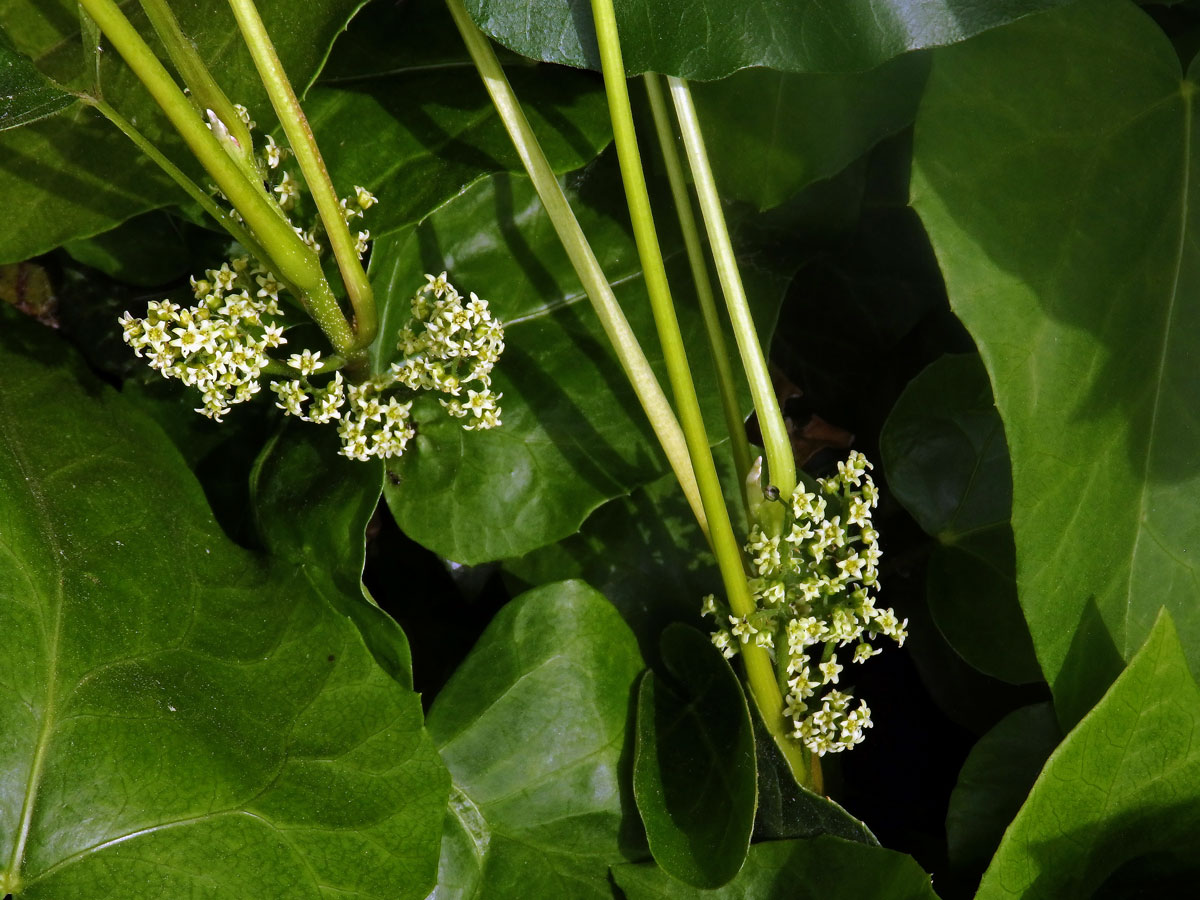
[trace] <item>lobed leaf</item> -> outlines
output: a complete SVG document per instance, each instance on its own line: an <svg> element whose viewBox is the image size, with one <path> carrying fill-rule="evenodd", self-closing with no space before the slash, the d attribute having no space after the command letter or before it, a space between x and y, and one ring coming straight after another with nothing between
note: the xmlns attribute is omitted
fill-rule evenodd
<svg viewBox="0 0 1200 900"><path fill-rule="evenodd" d="M489 900L524 900L532 897L611 898L607 867L626 859L635 833L628 832L626 799L628 736L633 690L643 665L632 635L606 600L582 582L564 582L527 592L503 607L431 707L427 724L453 779L437 886L429 900L485 898Z"/></svg>
<svg viewBox="0 0 1200 900"><path fill-rule="evenodd" d="M477 292L505 324L507 349L493 373L494 388L503 393L503 427L489 431L467 433L432 400L412 410L419 432L414 447L390 467L400 482L385 484L385 497L402 530L418 542L457 562L474 563L520 555L574 533L589 513L603 503L657 477L667 467L654 437L535 192L525 178L496 176L471 188L414 228L377 243L371 274L381 306L381 334L374 365L383 369L396 355L394 336L410 315L410 299L426 274L447 270L460 292ZM571 192L571 203L660 381L666 380L640 269L611 160L602 159ZM678 310L697 385L714 436L724 427L698 308L681 300ZM761 330L772 319L785 280L748 260L742 271ZM687 264L677 239L664 249L675 285L690 284Z"/></svg>
<svg viewBox="0 0 1200 900"><path fill-rule="evenodd" d="M1144 644L1106 694L1051 755L1015 820L1009 827L979 889L978 900L1013 897L1030 900L1101 896L1128 897L1153 884L1156 891L1190 890L1195 882L1195 859L1200 843L1200 694L1169 613L1163 611Z"/></svg>
<svg viewBox="0 0 1200 900"><path fill-rule="evenodd" d="M168 897L421 898L433 883L448 778L422 725L419 698L378 666L342 608L360 597L332 596L286 559L251 553L233 544L218 527L196 482L164 434L31 322L0 308L0 611L0 625L12 645L0 662L0 886L18 898L106 897L134 900Z"/></svg>
<svg viewBox="0 0 1200 900"><path fill-rule="evenodd" d="M1200 470L1197 466L1200 309L1200 252L1194 71L1183 78L1173 46L1150 18L1130 3L1106 0L1069 7L986 35L938 55L917 122L912 199L935 244L953 307L973 334L990 375L1011 451L1018 591L1042 669L1053 688L1059 718L1067 727L1082 716L1144 641L1161 606L1171 611L1193 665L1200 667L1200 583L1192 551L1200 531Z"/></svg>

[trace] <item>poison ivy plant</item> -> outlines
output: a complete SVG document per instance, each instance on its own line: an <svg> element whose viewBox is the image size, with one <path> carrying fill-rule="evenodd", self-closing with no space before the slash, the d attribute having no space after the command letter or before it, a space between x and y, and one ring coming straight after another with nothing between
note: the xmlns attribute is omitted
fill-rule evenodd
<svg viewBox="0 0 1200 900"><path fill-rule="evenodd" d="M628 0L615 4L626 70L633 75L648 71L699 79L720 78L747 66L763 66L790 71L845 71L869 69L907 51L951 43L1040 10L1060 5L1064 0L994 0L988 3L914 6L899 0L856 0L830 5L813 0L764 0L752 4L737 0L710 0L684 5L656 3L651 0ZM588 5L568 0L466 0L467 9L482 30L510 49L533 59L599 69L594 26Z"/></svg>
<svg viewBox="0 0 1200 900"><path fill-rule="evenodd" d="M775 900L784 896L796 900L937 900L928 875L907 855L831 836L823 836L811 839L771 842L753 846L741 871L733 881L717 890L700 890L674 880L657 867L646 865L627 865L614 868L612 875L628 900L677 900L711 898L715 900Z"/></svg>
<svg viewBox="0 0 1200 900"><path fill-rule="evenodd" d="M1190 890L1194 885L1200 838L1200 692L1169 614L1161 613L1145 643L1100 702L1065 739L1050 758L996 853L978 893L980 900L1014 897L1035 900L1040 898L1127 897L1151 884L1158 891Z"/></svg>
<svg viewBox="0 0 1200 900"><path fill-rule="evenodd" d="M362 597L331 597L333 576L318 586L286 559L250 553L234 545L217 527L196 483L161 430L90 375L61 342L6 309L0 309L0 547L0 619L12 645L0 667L0 834L3 838L0 886L18 898L216 896L312 898L338 893L371 898L422 897L433 882L447 777L423 728L418 698L379 667L341 608Z"/></svg>
<svg viewBox="0 0 1200 900"><path fill-rule="evenodd" d="M747 69L722 80L693 85L695 100L707 138L715 174L724 196L754 204L760 211L778 206L809 184L838 174L879 140L912 124L928 68L928 56L909 53L865 73L808 75L779 72L768 69ZM755 166L746 166L746 160L755 159Z"/></svg>
<svg viewBox="0 0 1200 900"><path fill-rule="evenodd" d="M954 309L973 333L991 378L1011 451L1018 590L1041 666L1053 689L1060 721L1069 726L1082 716L1144 640L1162 604L1172 612L1192 665L1200 668L1200 606L1193 549L1200 534L1200 472L1196 465L1197 337L1200 327L1197 281L1194 74L1183 78L1174 49L1151 18L1130 3L1108 0L1069 7L981 37L938 55L917 122L913 200L934 242Z"/></svg>
<svg viewBox="0 0 1200 900"><path fill-rule="evenodd" d="M647 671L638 687L637 732L633 779L634 793L652 854L659 865L674 877L696 887L713 888L729 882L744 865L756 811L756 779L755 740L750 711L737 677L706 635L679 623L669 626L661 637L664 672Z"/></svg>
<svg viewBox="0 0 1200 900"><path fill-rule="evenodd" d="M603 597L581 582L565 582L524 593L503 608L435 701L427 724L453 779L435 898L515 900L533 897L609 898L608 867L638 853L639 837L627 795L633 691L643 665L632 635Z"/></svg>
<svg viewBox="0 0 1200 900"><path fill-rule="evenodd" d="M1011 525L1011 479L1003 425L995 409L986 373L977 355L942 357L913 380L895 405L881 436L881 450L889 485L894 495L939 543L928 565L927 587L930 610L940 630L964 659L985 673L1018 684L1042 679L1017 597Z"/></svg>
<svg viewBox="0 0 1200 900"><path fill-rule="evenodd" d="M496 390L503 392L503 428L467 434L434 403L412 410L419 429L415 450L390 466L398 481L385 485L385 495L400 527L418 542L455 561L470 564L519 555L574 533L588 514L603 503L657 477L667 466L537 197L525 178L496 176L477 185L429 217L420 227L382 240L376 246L372 277L381 301L381 330L394 334L409 316L411 297L426 273L453 267L460 290L477 292L505 324L507 350L494 375ZM576 212L650 360L665 381L657 348L651 343L652 321L633 244L613 206L615 173L606 158L586 172L571 195ZM777 273L749 265L744 271L760 327L768 329L785 281ZM714 429L721 427L716 385L706 352L694 352L692 365ZM681 305L680 318L689 347L704 348L703 325L697 308ZM688 277L686 260L677 242L668 253L668 263L680 284ZM396 353L389 342L376 348L375 366L385 369Z"/></svg>

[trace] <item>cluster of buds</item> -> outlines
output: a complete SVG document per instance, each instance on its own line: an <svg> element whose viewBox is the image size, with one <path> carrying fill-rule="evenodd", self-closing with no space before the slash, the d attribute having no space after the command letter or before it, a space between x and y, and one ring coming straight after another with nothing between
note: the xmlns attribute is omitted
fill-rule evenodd
<svg viewBox="0 0 1200 900"><path fill-rule="evenodd" d="M837 654L851 647L849 661L860 664L881 651L870 642L882 634L903 645L908 620L899 621L892 609L876 609L874 594L878 589L878 534L872 526L872 511L878 503L878 492L867 470L873 467L862 454L854 451L833 476L819 481L815 492L800 484L790 498L784 498L783 528L770 534L756 524L745 547L756 574L750 583L756 609L746 616L734 616L711 596L705 598L703 612L718 622L713 642L729 658L750 641L767 650L775 660L785 701L784 714L792 720L793 736L818 756L851 748L863 740L865 729L871 726L870 709L863 700L853 707L851 693L835 688L844 668Z"/></svg>
<svg viewBox="0 0 1200 900"><path fill-rule="evenodd" d="M500 426L500 409L497 402L502 395L492 393L490 375L505 346L503 325L492 317L487 303L472 292L466 301L447 280L444 272L437 277L427 276L427 281L412 299L410 321L401 331L398 347L405 356L401 362L392 364L391 373L396 380L413 390L432 390L449 396L438 399L452 417L466 420L464 430L483 430Z"/></svg>
<svg viewBox="0 0 1200 900"><path fill-rule="evenodd" d="M219 422L233 404L247 401L261 389L259 378L271 360L266 352L285 343L278 304L279 283L267 270L252 266L249 257L239 257L215 270L208 270L202 279L191 278L196 305L187 308L166 300L149 303L145 319L136 318L127 312L119 319L125 340L139 357L146 357L149 365L168 378L176 378L200 391L204 403L197 411Z"/></svg>
<svg viewBox="0 0 1200 900"><path fill-rule="evenodd" d="M325 424L336 422L344 456L361 461L402 455L416 431L409 417L417 391L435 391L449 415L463 421L466 431L500 426L499 395L491 391L491 372L504 348L504 326L492 316L487 303L472 293L464 299L443 274L430 276L411 301L412 317L400 334L399 346L405 357L384 373L359 382L348 382L338 370L344 362L336 357L322 361L320 352L306 349L283 360L272 359L267 352L286 343L278 300L283 287L264 267L252 265L250 257L239 257L191 282L198 305L186 309L168 301L150 303L146 318L137 318L126 312L121 318L125 340L158 371L199 389L204 401L199 411L219 422L233 404L246 401L259 392L263 374L291 376L269 383L279 409L306 422ZM255 163L285 217L295 211L300 195L299 180L281 167L289 152L267 136ZM339 201L342 215L348 225L377 203L375 195L357 185L352 196ZM292 224L300 238L319 255L318 224L306 230ZM233 141L220 119L208 111L209 126L222 140ZM369 247L370 232L362 229L357 235L357 250L360 260ZM238 105L237 112L249 130L255 127L246 110Z"/></svg>

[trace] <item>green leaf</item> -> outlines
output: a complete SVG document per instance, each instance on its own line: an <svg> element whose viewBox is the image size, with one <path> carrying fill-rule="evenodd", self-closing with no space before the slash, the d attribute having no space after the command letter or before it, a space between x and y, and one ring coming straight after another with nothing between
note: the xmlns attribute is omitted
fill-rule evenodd
<svg viewBox="0 0 1200 900"><path fill-rule="evenodd" d="M811 839L772 842L752 845L744 868L732 882L718 890L699 890L673 880L659 868L648 865L626 865L613 868L614 879L629 900L771 900L786 897L790 900L936 900L929 877L912 858L900 853L830 836L824 836Z"/></svg>
<svg viewBox="0 0 1200 900"><path fill-rule="evenodd" d="M1003 425L994 405L985 369L976 354L941 357L913 380L897 402L881 433L880 446L889 489L939 545L928 564L927 589L931 614L948 641L967 662L989 675L1017 684L1041 680L1041 674L1017 597L1014 549L1010 522L1012 485Z"/></svg>
<svg viewBox="0 0 1200 900"><path fill-rule="evenodd" d="M4 32L0 29L0 131L16 128L35 122L55 114L73 103L76 98L55 85L39 72L29 59L14 48Z"/></svg>
<svg viewBox="0 0 1200 900"><path fill-rule="evenodd" d="M1193 81L1182 79L1174 49L1153 21L1133 5L1114 1L1075 5L947 50L937 58L917 124L913 199L934 243L954 309L973 334L989 372L1010 447L1013 477L1013 522L1021 601L1043 671L1053 689L1060 721L1069 726L1082 716L1144 640L1162 604L1172 612L1193 666L1200 667L1200 593L1193 551L1200 533L1200 470L1197 465L1200 328L1197 147Z"/></svg>
<svg viewBox="0 0 1200 900"><path fill-rule="evenodd" d="M948 852L951 861L955 866L975 868L976 874L986 867L1005 831L1027 796L1046 760L1062 738L1052 704L1038 703L1017 709L1000 721L976 743L963 765L949 803L946 820Z"/></svg>
<svg viewBox="0 0 1200 900"><path fill-rule="evenodd" d="M355 184L368 186L381 200L367 222L376 238L416 222L485 175L503 171L523 172L523 167L443 3L414 4L374 3L353 19L348 33L337 41L319 85L306 97L305 108L340 194L350 194ZM533 68L523 62L507 72L542 147L556 172L572 171L591 161L611 141L611 127L602 83L591 73Z"/></svg>
<svg viewBox="0 0 1200 900"><path fill-rule="evenodd" d="M609 898L608 866L626 859L627 800L623 801L632 695L642 664L633 636L604 598L581 582L565 582L525 593L501 609L466 660L436 698L427 725L454 780L435 898L521 900L534 897Z"/></svg>
<svg viewBox="0 0 1200 900"><path fill-rule="evenodd" d="M112 230L93 237L70 242L64 245L66 252L77 262L102 272L111 278L139 287L156 287L187 276L192 257L180 221L164 212L156 211L130 219Z"/></svg>
<svg viewBox="0 0 1200 900"><path fill-rule="evenodd" d="M752 203L761 211L780 205L809 184L835 175L885 137L912 123L929 66L928 55L911 53L865 73L805 75L762 69L746 69L723 80L693 85L693 94L703 127L714 172L723 196Z"/></svg>
<svg viewBox="0 0 1200 900"><path fill-rule="evenodd" d="M503 427L484 432L465 432L432 398L412 410L419 432L414 447L390 467L401 481L385 485L385 497L401 529L416 541L457 562L472 563L520 555L574 533L592 509L660 475L667 467L643 414L533 189L525 178L496 176L478 184L429 217L421 226L377 243L371 274L381 306L381 332L392 337L410 316L410 298L428 274L447 270L459 290L479 293L506 324L506 349L493 374L495 388L503 393ZM619 185L611 158L602 158L570 192L572 205L660 381L666 379ZM703 407L709 412L710 435L721 433L720 407L699 312L680 290L678 308L686 345L697 349L691 361ZM761 331L767 332L785 281L747 259L743 272ZM686 261L677 240L665 244L669 272L678 287L691 284ZM396 355L394 338L384 337L377 345L376 366L385 367Z"/></svg>
<svg viewBox="0 0 1200 900"><path fill-rule="evenodd" d="M1062 4L1063 0L1005 0L963 5L923 4L915 6L905 0L846 0L832 5L815 0L711 0L683 5L642 0L618 0L615 4L625 66L629 75L652 71L689 78L716 79L753 65L790 71L817 72L867 70L910 50L949 44L1034 12ZM467 9L481 29L509 48L532 59L598 69L599 59L590 7L575 0L464 0Z"/></svg>
<svg viewBox="0 0 1200 900"><path fill-rule="evenodd" d="M264 545L276 555L297 565L311 587L358 625L365 642L380 665L404 686L412 688L412 665L408 641L399 625L373 602L361 581L365 560L365 531L380 499L383 477L383 463L351 461L338 454L340 442L333 430L291 422L262 449L251 473L251 490L257 529Z"/></svg>
<svg viewBox="0 0 1200 900"><path fill-rule="evenodd" d="M19 898L111 897L138 898L251 896L310 900L336 895L370 898L423 897L432 885L448 779L422 726L419 699L376 665L351 622L288 561L241 550L218 529L199 487L161 430L96 379L47 332L0 309L0 542L0 621L11 646L0 664L0 888Z"/></svg>
<svg viewBox="0 0 1200 900"><path fill-rule="evenodd" d="M736 875L745 859L755 818L756 800L755 742L749 708L736 675L705 635L683 624L670 625L661 637L664 674L647 671L638 691L636 750L634 760L634 794L654 858L666 873L696 887L710 888L722 886Z"/></svg>
<svg viewBox="0 0 1200 900"><path fill-rule="evenodd" d="M6 227L0 234L0 262L28 259L66 242L100 233L135 215L183 199L180 189L137 151L125 136L94 110L78 103L55 116L0 135L0 197L5 198ZM271 107L225 0L199 0L172 7L185 33L192 39L232 100L246 105L263 128L270 124ZM266 0L257 4L287 71L299 92L308 86L321 68L333 39L363 0L316 0L300 4L279 0ZM91 90L93 73L86 71L80 48L79 21L73 4L49 4L35 16L24 4L0 4L0 25L22 51L33 56L38 68L66 86ZM100 66L104 98L178 164L203 183L205 179L160 111L117 53L106 43ZM153 34L136 4L125 4L125 10L146 37Z"/></svg>
<svg viewBox="0 0 1200 900"><path fill-rule="evenodd" d="M1195 857L1200 848L1200 693L1169 614L1162 611L1145 644L1099 703L1066 738L1050 758L1000 846L977 895L981 899L1020 897L1024 900L1133 896L1149 885L1174 895L1174 888L1194 889Z"/></svg>

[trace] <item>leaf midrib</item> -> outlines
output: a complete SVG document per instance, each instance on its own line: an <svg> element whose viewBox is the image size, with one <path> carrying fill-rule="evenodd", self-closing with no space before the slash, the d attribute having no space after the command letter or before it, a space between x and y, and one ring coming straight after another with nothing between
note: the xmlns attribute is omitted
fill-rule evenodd
<svg viewBox="0 0 1200 900"><path fill-rule="evenodd" d="M52 602L54 606L54 623L47 648L48 672L42 722L40 726L24 794L18 830L5 876L8 889L16 891L20 883L20 872L31 825L50 737L54 730L58 653L62 628L65 573L61 561L64 556L46 501L33 477L1 402L0 403L0 438L23 478L37 515L41 522L41 532L49 547L57 575Z"/></svg>
<svg viewBox="0 0 1200 900"><path fill-rule="evenodd" d="M1144 456L1142 478L1139 487L1139 500L1134 539L1127 576L1126 597L1121 636L1124 657L1128 658L1130 650L1130 636L1129 623L1133 605L1136 562L1145 530L1146 511L1151 462L1154 452L1167 356L1171 340L1188 231L1188 219L1190 211L1191 167L1194 86L1185 78L1180 85L1184 103L1182 173L1179 224L1179 236L1177 244L1170 297L1164 319L1163 336L1154 387L1154 394Z"/></svg>

